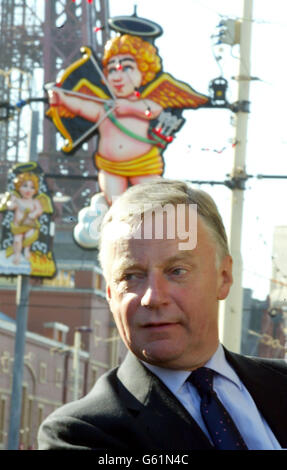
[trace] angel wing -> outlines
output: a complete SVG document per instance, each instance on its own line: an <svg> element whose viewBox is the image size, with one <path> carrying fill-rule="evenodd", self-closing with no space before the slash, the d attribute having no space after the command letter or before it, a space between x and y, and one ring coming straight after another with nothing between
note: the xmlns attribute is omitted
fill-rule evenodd
<svg viewBox="0 0 287 470"><path fill-rule="evenodd" d="M6 192L0 200L0 211L4 211L8 210L8 205L6 204L10 201L11 197L11 194L8 192Z"/></svg>
<svg viewBox="0 0 287 470"><path fill-rule="evenodd" d="M43 193L40 193L36 198L40 203L42 207L44 212L52 214L54 211L50 197Z"/></svg>
<svg viewBox="0 0 287 470"><path fill-rule="evenodd" d="M209 101L209 97L198 93L187 84L175 79L169 74L163 73L145 88L141 94L141 98L147 98L161 105L163 109L170 108L196 108L204 105Z"/></svg>
<svg viewBox="0 0 287 470"><path fill-rule="evenodd" d="M21 199L20 195L16 191L12 190L14 191L4 193L3 198L0 199L0 211L2 211L11 210L11 205L13 205L13 196L15 202L15 198L20 199ZM13 211L14 209L14 208L12 209Z"/></svg>

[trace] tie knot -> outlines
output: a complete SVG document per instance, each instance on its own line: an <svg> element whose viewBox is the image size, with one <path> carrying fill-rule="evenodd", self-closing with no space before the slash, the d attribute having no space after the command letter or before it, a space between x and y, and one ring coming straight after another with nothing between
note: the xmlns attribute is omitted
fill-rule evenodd
<svg viewBox="0 0 287 470"><path fill-rule="evenodd" d="M210 369L205 367L200 367L202 368L197 369L191 373L188 380L196 387L200 395L202 396L203 394L210 393L213 391L213 381L214 371Z"/></svg>

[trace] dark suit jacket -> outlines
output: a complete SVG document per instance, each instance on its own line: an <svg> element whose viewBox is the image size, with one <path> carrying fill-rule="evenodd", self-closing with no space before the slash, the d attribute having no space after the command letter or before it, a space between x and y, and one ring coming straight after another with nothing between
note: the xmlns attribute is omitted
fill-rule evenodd
<svg viewBox="0 0 287 470"><path fill-rule="evenodd" d="M208 439L187 411L159 379L143 366L133 354L129 353L122 365L102 376L88 395L78 401L64 405L49 416L41 426L38 437L40 450L95 450L100 452L111 451L124 453L150 451L164 452L202 450L213 449ZM226 357L252 396L258 408L268 423L283 448L287 448L287 364L282 360L250 358L225 351Z"/></svg>

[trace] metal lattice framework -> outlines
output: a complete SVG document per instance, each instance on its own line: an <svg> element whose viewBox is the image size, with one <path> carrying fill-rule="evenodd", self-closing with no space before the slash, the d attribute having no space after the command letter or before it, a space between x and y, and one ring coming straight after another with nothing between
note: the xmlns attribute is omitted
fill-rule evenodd
<svg viewBox="0 0 287 470"><path fill-rule="evenodd" d="M15 0L2 0L0 4L0 38L1 50L0 77L0 100L1 106L0 110L1 114L0 129L0 161L12 161L16 162L24 158L26 149L27 133L27 129L24 124L25 120L18 112L13 112L9 105L13 105L31 96L33 85L33 71L40 68L42 64L42 49L40 43L43 37L43 23L41 19L41 13L39 9L36 5L36 0L23 1Z"/></svg>
<svg viewBox="0 0 287 470"><path fill-rule="evenodd" d="M98 56L102 55L103 47L109 36L107 21L109 13L107 0L95 0L91 2L84 0L44 0L0 0L0 33L1 49L0 84L0 194L5 187L7 171L11 165L27 159L29 124L32 110L39 112L38 132L41 137L37 139L38 161L46 173L61 176L61 178L50 178L49 184L53 192L69 195L70 201L58 206L60 218L71 214L75 215L85 202L85 198L96 192L96 171L92 162L91 156L96 146L95 138L91 139L88 144L71 157L65 156L58 150L62 143L53 125L44 115L48 105L41 102L35 102L15 110L15 105L31 98L45 97L44 84L55 80L60 71L64 69L79 57L81 45L90 45ZM94 176L94 180L75 179L75 174ZM93 32L95 27L99 29L98 33Z"/></svg>
<svg viewBox="0 0 287 470"><path fill-rule="evenodd" d="M46 1L45 8L44 41L43 40L44 60L44 83L53 82L58 73L69 65L79 57L80 47L84 45L90 45L99 56L101 56L103 45L108 38L107 34L108 2L104 0L96 1L90 4L85 0L80 0L73 2L70 0L57 0L55 1ZM44 126L44 152L49 152L51 148L56 148L55 137L55 132L51 130L49 122L45 121ZM96 26L100 28L104 26L96 35L93 31Z"/></svg>

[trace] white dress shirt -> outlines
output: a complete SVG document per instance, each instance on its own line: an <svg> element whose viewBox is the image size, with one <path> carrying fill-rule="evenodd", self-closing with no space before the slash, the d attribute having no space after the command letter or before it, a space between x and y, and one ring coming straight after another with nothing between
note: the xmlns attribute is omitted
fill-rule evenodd
<svg viewBox="0 0 287 470"><path fill-rule="evenodd" d="M205 366L213 370L218 373L214 377L213 387L222 403L230 414L243 438L249 450L280 450L281 447L269 426L257 408L252 397L233 369L226 360L222 345L220 344L217 350ZM190 382L186 382L187 377L190 375L190 371L181 371L166 369L143 362L145 366L161 379L161 380L177 398L187 410L195 420L212 443L207 429L201 416L200 407L200 397L196 389Z"/></svg>

